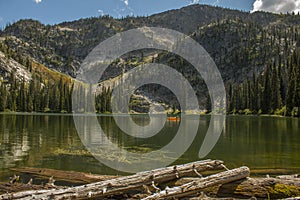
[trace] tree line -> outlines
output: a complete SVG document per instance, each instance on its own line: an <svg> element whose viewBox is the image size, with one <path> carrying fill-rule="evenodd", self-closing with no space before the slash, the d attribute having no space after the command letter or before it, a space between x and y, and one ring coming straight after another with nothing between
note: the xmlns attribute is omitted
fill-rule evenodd
<svg viewBox="0 0 300 200"><path fill-rule="evenodd" d="M111 107L110 103L111 95L111 89L103 87L100 93L92 93L91 85L81 83L75 84L75 82L67 81L61 77L57 82L44 80L36 74L33 75L32 79L28 82L22 79L21 81L17 80L15 73L17 72L12 72L8 80L0 82L0 112L40 112L63 113L81 112L82 113L90 112L105 113L111 112ZM78 95L76 107L72 107L72 99L77 96L73 95ZM90 97L95 99L93 106Z"/></svg>
<svg viewBox="0 0 300 200"><path fill-rule="evenodd" d="M235 114L271 114L289 116L299 117L300 115L300 48L290 55L286 61L279 56L277 60L271 61L267 64L264 71L260 75L253 74L252 78L249 78L241 83L235 83L227 82L226 86L227 98L227 109L228 113Z"/></svg>
<svg viewBox="0 0 300 200"><path fill-rule="evenodd" d="M61 78L57 83L53 82L49 82L44 80L40 77L35 74L34 73L32 79L28 82L23 79L21 81L16 79L16 72L12 72L10 78L6 82L2 82L0 88L0 112L6 111L21 112L72 112L71 96L74 86L65 81Z"/></svg>

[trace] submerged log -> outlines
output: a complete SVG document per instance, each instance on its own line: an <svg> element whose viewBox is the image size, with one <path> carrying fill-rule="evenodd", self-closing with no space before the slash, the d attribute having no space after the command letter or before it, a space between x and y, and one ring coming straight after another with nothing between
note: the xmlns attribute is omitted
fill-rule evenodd
<svg viewBox="0 0 300 200"><path fill-rule="evenodd" d="M27 167L25 168L17 168L11 169L11 171L28 174L34 178L36 177L42 179L49 179L49 177L55 177L55 180L58 181L66 182L72 184L78 184L76 185L83 184L92 183L111 179L116 178L118 177L116 176L102 175L97 175L79 172L71 171L67 171L51 169L43 168L35 168Z"/></svg>
<svg viewBox="0 0 300 200"><path fill-rule="evenodd" d="M206 160L185 164L163 168L150 171L142 172L129 176L120 177L115 179L103 181L99 182L71 188L63 189L59 189L31 191L22 192L2 195L1 198L4 199L47 199L55 197L55 199L70 199L74 198L81 199L97 198L101 197L117 195L137 189L142 189L146 186L151 186L155 188L156 184L178 179L178 178L186 176L194 175L201 172L209 170L222 169L224 166L223 161L215 160Z"/></svg>
<svg viewBox="0 0 300 200"><path fill-rule="evenodd" d="M171 188L167 188L164 190L160 192L144 198L144 200L169 199L172 198L177 198L188 197L196 194L201 193L202 190L206 188L211 187L218 185L220 185L238 180L243 179L250 176L250 171L248 167L242 167L240 168L239 168L223 172L206 177L205 178L201 178L196 181L191 182L183 185Z"/></svg>

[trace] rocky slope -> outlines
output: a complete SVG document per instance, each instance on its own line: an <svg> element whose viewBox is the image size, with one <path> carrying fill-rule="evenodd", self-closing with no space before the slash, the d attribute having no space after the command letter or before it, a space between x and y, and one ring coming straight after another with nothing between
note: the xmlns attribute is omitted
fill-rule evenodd
<svg viewBox="0 0 300 200"><path fill-rule="evenodd" d="M23 79L28 82L29 81L32 79L31 73L26 69L26 67L20 64L14 60L10 58L7 58L1 51L0 54L0 70L1 78L3 81L7 80L12 73L15 73L18 80L22 80Z"/></svg>

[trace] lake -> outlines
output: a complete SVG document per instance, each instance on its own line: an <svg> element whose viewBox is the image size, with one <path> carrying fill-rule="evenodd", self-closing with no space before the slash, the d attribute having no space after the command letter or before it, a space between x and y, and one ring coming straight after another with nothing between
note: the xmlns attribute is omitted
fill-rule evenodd
<svg viewBox="0 0 300 200"><path fill-rule="evenodd" d="M10 170L11 168L28 167L37 167L88 172L97 174L118 175L127 173L118 171L106 166L96 159L87 151L80 138L77 132L72 115L20 114L0 114L0 181L7 181L9 177L14 174ZM225 129L214 148L206 158L217 159L223 160L228 168L238 167L244 165L250 167L253 173L258 175L265 174L267 169L271 174L276 169L280 170L273 173L300 173L300 119L276 117L236 116L227 116ZM167 121L161 131L156 135L146 139L136 138L125 134L120 130L112 116L97 116L103 130L111 141L120 147L130 152L147 153L161 148L170 142L176 133L180 125L179 121ZM209 124L210 116L201 116L198 129L197 134L192 144L182 156L173 163L180 164L198 160L198 153ZM132 118L137 124L141 125L149 123L149 118L145 115L137 115ZM106 159L115 159L116 155L112 152L101 152L96 155ZM186 133L187 138L189 131L187 128ZM165 158L156 157L157 160Z"/></svg>

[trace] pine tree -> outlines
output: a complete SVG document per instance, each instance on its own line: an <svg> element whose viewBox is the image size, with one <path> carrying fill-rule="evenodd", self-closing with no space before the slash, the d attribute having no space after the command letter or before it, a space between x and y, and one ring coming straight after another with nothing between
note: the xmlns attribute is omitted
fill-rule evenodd
<svg viewBox="0 0 300 200"><path fill-rule="evenodd" d="M26 112L27 108L26 110L26 91L25 80L22 80L19 91L18 96L17 106L18 108L17 110L22 112Z"/></svg>
<svg viewBox="0 0 300 200"><path fill-rule="evenodd" d="M17 81L15 77L15 73L17 72L13 71L11 74L9 81L10 87L8 102L8 108L12 111L17 111L17 93L18 85Z"/></svg>
<svg viewBox="0 0 300 200"><path fill-rule="evenodd" d="M270 80L270 64L267 64L264 76L264 83L263 88L264 86L262 100L261 105L261 109L263 114L269 114L270 110L270 97L271 93Z"/></svg>
<svg viewBox="0 0 300 200"><path fill-rule="evenodd" d="M1 112L5 111L6 107L6 103L7 93L6 88L4 84L5 83L2 83L0 89L0 112Z"/></svg>
<svg viewBox="0 0 300 200"><path fill-rule="evenodd" d="M252 76L252 81L250 87L250 110L255 113L258 111L258 104L259 98L257 78L254 72Z"/></svg>
<svg viewBox="0 0 300 200"><path fill-rule="evenodd" d="M64 110L65 100L64 85L62 77L60 77L60 79L58 83L58 97L59 95L58 100L59 98L58 111L60 112Z"/></svg>
<svg viewBox="0 0 300 200"><path fill-rule="evenodd" d="M30 82L29 87L27 94L27 111L29 112L33 112L34 110L34 98L35 86L35 82L33 78Z"/></svg>
<svg viewBox="0 0 300 200"><path fill-rule="evenodd" d="M281 108L281 99L280 84L280 80L278 72L278 70L275 63L273 63L273 65L270 74L271 72L271 76L268 76L272 79L270 80L271 84L271 88L272 88L270 92L271 92L270 99L270 108L272 113L274 113L275 110Z"/></svg>

